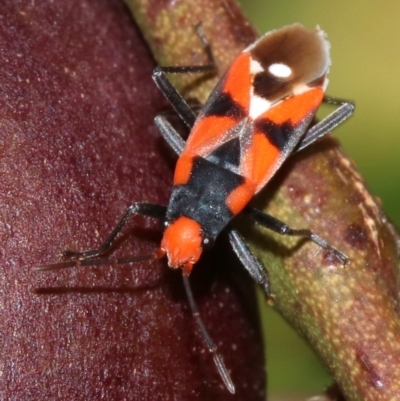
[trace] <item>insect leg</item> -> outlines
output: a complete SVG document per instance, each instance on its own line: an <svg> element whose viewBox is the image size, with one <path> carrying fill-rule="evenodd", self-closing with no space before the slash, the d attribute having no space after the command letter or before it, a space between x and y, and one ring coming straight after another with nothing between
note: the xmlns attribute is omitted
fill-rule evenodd
<svg viewBox="0 0 400 401"><path fill-rule="evenodd" d="M217 346L212 339L203 322L200 316L200 314L192 292L190 284L188 275L183 271L182 275L185 289L190 308L193 316L199 328L209 351L213 356L214 362L221 377L225 385L230 393L235 394L235 388L231 378L222 357L218 352Z"/></svg>
<svg viewBox="0 0 400 401"><path fill-rule="evenodd" d="M154 122L164 139L170 146L175 152L178 156L182 153L185 143L185 142L178 132L172 126L165 116L160 114L155 117Z"/></svg>
<svg viewBox="0 0 400 401"><path fill-rule="evenodd" d="M339 98L326 95L325 95L322 102L328 105L334 105L339 106L345 104L352 104L355 110L355 105L353 101L352 100Z"/></svg>
<svg viewBox="0 0 400 401"><path fill-rule="evenodd" d="M253 220L262 226L267 228L282 235L297 236L307 238L309 239L321 247L330 251L345 265L349 262L349 258L322 238L308 229L293 229L283 222L272 216L255 209L248 208L245 209L245 213L250 216Z"/></svg>
<svg viewBox="0 0 400 401"><path fill-rule="evenodd" d="M82 260L99 256L108 252L111 248L117 237L127 222L131 215L138 214L159 219L165 219L166 207L161 205L146 203L135 203L128 208L119 222L109 236L99 248L91 250L79 251L75 251L67 250L62 253L63 257L78 259Z"/></svg>
<svg viewBox="0 0 400 401"><path fill-rule="evenodd" d="M313 126L307 131L306 135L295 150L297 152L307 147L318 139L322 137L328 133L337 126L345 121L354 113L355 109L355 105L350 101L343 100L329 97L325 97L324 100L325 103L333 105L338 105L339 107L334 111L322 120Z"/></svg>
<svg viewBox="0 0 400 401"><path fill-rule="evenodd" d="M113 265L128 264L140 262L144 262L156 260L160 257L158 253L154 251L154 253L146 255L131 256L118 258L93 258L81 260L79 259L75 259L38 266L33 269L35 271L40 271L59 270L67 268L76 267L98 266L105 265Z"/></svg>
<svg viewBox="0 0 400 401"><path fill-rule="evenodd" d="M264 292L267 296L271 296L270 290L270 286L268 274L259 261L251 252L242 236L238 232L237 230L231 228L229 231L229 239L232 247L238 258L250 275L255 282L263 288Z"/></svg>
<svg viewBox="0 0 400 401"><path fill-rule="evenodd" d="M196 66L159 66L154 69L152 77L158 87L185 124L190 128L193 126L196 118L195 114L184 98L179 94L168 78L166 74L204 73L216 71L216 66L212 50L200 25L197 25L196 30L197 34L202 42L203 46L208 58L208 64Z"/></svg>

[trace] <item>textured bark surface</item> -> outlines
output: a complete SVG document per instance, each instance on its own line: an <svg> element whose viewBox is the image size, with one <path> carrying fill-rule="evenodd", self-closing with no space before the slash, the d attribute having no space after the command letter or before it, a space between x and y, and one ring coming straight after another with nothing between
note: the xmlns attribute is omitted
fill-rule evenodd
<svg viewBox="0 0 400 401"><path fill-rule="evenodd" d="M400 400L400 327L398 315L398 238L382 212L378 200L370 195L352 163L343 155L335 141L327 137L311 148L291 158L256 201L257 205L296 228L310 228L350 257L352 262L345 268L329 253L312 243L294 238L283 238L272 234L267 230L250 230L248 222L243 222L242 229L247 229L249 242L270 273L276 308L306 337L328 366L347 400ZM170 1L127 0L158 61L163 64L197 64L205 61L204 55L198 53L198 41L191 27L201 21L214 50L218 65L222 71L235 55L253 40L254 33L231 1L194 0ZM204 93L191 91L193 85L176 79L177 84L189 95L204 101ZM209 87L202 86L207 94Z"/></svg>
<svg viewBox="0 0 400 401"><path fill-rule="evenodd" d="M263 261L271 274L272 286L275 297L275 306L309 341L329 367L347 400L394 400L400 398L400 341L400 329L398 313L397 254L396 237L381 210L377 201L367 191L362 180L349 160L344 157L333 140L328 138L311 149L293 157L270 186L272 192L265 195L266 199L260 201L268 204L268 212L296 227L309 227L350 257L351 263L345 267L329 253L314 244L292 238L281 239L265 230L258 230L254 234L254 250ZM274 193L274 186L280 190Z"/></svg>
<svg viewBox="0 0 400 401"><path fill-rule="evenodd" d="M188 98L193 97L203 103L215 85L219 76L225 71L232 61L246 46L257 38L257 34L243 15L237 4L232 0L200 0L196 1L140 0L125 0L136 20L159 65L196 65L208 63L204 50L202 51L201 42L195 32L195 25L201 24L212 47L219 73L213 77L208 76L204 77L198 74L188 75L170 76L177 88Z"/></svg>
<svg viewBox="0 0 400 401"><path fill-rule="evenodd" d="M168 202L175 157L162 141L152 121L156 113L167 106L150 78L154 64L123 3L117 1L71 0L67 2L3 1L0 34L2 66L0 70L0 200L2 207L0 230L0 400L221 400L225 399L262 400L264 389L263 355L252 287L228 255L223 243L193 273L195 296L208 329L220 347L238 390L234 398L224 388L190 314L179 274L168 270L165 263L64 270L60 272L32 273L33 266L56 261L61 250L95 247L106 237L128 205L135 201ZM153 250L160 244L160 225L144 218L135 218L116 252L117 255L142 254Z"/></svg>

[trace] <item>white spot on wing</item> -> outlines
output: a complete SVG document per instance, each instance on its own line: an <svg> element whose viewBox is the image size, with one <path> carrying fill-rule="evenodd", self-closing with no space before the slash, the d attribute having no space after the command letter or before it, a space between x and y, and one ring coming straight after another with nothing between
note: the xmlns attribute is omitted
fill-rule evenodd
<svg viewBox="0 0 400 401"><path fill-rule="evenodd" d="M271 106L271 102L264 98L257 96L252 93L250 103L249 114L250 118L255 119L262 114L268 110ZM250 71L252 75L256 75L256 74L264 71L262 65L257 61L251 58L250 67Z"/></svg>
<svg viewBox="0 0 400 401"><path fill-rule="evenodd" d="M267 111L271 106L271 102L261 97L257 96L253 94L251 97L249 114L252 119L255 119Z"/></svg>
<svg viewBox="0 0 400 401"><path fill-rule="evenodd" d="M293 88L293 94L295 95L299 95L306 92L311 89L308 85L300 84L299 85L295 85Z"/></svg>
<svg viewBox="0 0 400 401"><path fill-rule="evenodd" d="M329 82L329 80L326 76L323 84L322 87L324 91L325 92Z"/></svg>
<svg viewBox="0 0 400 401"><path fill-rule="evenodd" d="M287 65L283 63L272 63L268 68L269 73L273 75L278 78L288 78L292 73L292 69Z"/></svg>
<svg viewBox="0 0 400 401"><path fill-rule="evenodd" d="M251 57L250 66L250 73L254 75L260 72L263 72L264 70L261 64L257 61L252 58Z"/></svg>

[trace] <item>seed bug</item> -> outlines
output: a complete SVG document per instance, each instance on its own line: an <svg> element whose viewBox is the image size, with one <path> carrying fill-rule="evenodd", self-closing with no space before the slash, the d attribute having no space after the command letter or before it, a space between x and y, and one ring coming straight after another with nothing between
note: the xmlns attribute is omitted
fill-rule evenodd
<svg viewBox="0 0 400 401"><path fill-rule="evenodd" d="M110 250L129 218L136 213L164 221L165 229L159 249L151 255L116 259L114 263L127 263L167 257L169 268L182 270L183 283L191 310L226 388L234 394L235 388L224 361L201 319L189 282L189 274L204 250L210 248L222 231L226 232L235 253L253 279L270 295L270 286L267 272L249 249L244 239L232 224L236 215L243 214L259 224L280 234L307 238L329 251L345 265L349 258L322 238L308 229L294 229L278 219L248 206L251 199L266 185L290 154L304 149L351 116L355 106L350 102L326 97L327 75L330 65L329 44L322 29L309 30L297 23L266 34L244 50L233 62L197 115L169 81L167 74L200 73L217 71L211 48L200 26L196 30L210 62L204 66L158 67L154 70L153 79L178 115L191 131L186 143L163 114L156 116L155 123L164 138L179 157L175 170L172 193L168 206L146 203L135 203L128 208L114 230L98 249L83 251L65 251L63 256L72 260L38 267L36 270L53 270L68 267L107 264L112 260L98 258ZM309 127L321 102L337 105L337 109L317 124Z"/></svg>

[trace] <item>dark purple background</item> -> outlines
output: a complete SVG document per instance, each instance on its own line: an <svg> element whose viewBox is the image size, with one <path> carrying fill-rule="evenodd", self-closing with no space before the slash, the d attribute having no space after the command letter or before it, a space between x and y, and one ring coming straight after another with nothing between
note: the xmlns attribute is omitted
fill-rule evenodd
<svg viewBox="0 0 400 401"><path fill-rule="evenodd" d="M218 343L237 388L237 396L231 396L223 387L190 314L178 272L171 272L164 262L132 266L71 269L60 272L34 273L31 269L40 264L58 261L61 250L95 247L105 238L128 206L135 201L168 202L175 158L162 141L152 122L156 112L167 106L150 79L154 65L124 5L120 1L71 0L63 2L39 1L2 1L0 24L0 200L1 208L0 231L0 399L9 400L243 400L263 400L264 380L262 349L252 286L230 255L229 247L223 244L195 270L192 279L203 318L214 339ZM157 248L161 233L160 225L143 218L134 218L136 228L115 253L121 255L146 253Z"/></svg>

